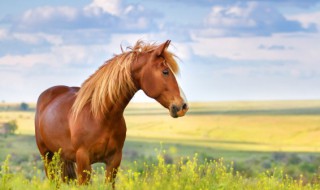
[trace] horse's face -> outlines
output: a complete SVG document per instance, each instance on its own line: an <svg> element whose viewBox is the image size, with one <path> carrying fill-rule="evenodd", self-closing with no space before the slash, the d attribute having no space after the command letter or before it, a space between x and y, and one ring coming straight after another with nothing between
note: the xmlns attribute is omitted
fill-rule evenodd
<svg viewBox="0 0 320 190"><path fill-rule="evenodd" d="M170 40L158 46L155 50L150 52L143 54L138 58L137 62L141 65L139 75L134 78L138 78L139 87L145 92L145 94L154 99L170 111L170 115L175 118L180 117L185 115L188 110L188 106L184 94L182 90L179 86L176 79L174 72L170 69L163 55L164 52L170 43Z"/></svg>

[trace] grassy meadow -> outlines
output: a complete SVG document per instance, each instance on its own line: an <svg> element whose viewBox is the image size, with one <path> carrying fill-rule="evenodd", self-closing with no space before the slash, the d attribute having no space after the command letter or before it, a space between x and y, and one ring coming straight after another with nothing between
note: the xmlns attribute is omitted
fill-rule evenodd
<svg viewBox="0 0 320 190"><path fill-rule="evenodd" d="M276 189L319 189L320 169L320 101L314 100L307 101L215 102L190 102L190 109L185 117L176 119L170 117L168 111L155 103L133 103L129 105L125 112L127 127L127 138L125 143L123 159L120 172L116 182L119 189ZM0 182L7 185L0 188L16 187L17 181L23 182L25 187L32 189L54 189L58 187L62 189L84 189L74 184L63 184L56 186L61 182L45 180L43 169L43 165L34 141L34 105L30 104L29 111L19 111L14 104L0 104L0 123L16 120L18 125L18 129L15 135L6 136L0 135L0 159L1 165ZM103 178L100 164L95 164L95 171L93 175L92 184L85 188L100 189L107 188L99 183ZM9 154L11 155L9 163L4 162Z"/></svg>

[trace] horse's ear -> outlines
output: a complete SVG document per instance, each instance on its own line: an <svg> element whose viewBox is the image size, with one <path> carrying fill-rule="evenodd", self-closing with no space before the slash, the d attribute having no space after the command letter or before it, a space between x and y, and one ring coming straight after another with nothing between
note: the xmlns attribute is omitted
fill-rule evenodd
<svg viewBox="0 0 320 190"><path fill-rule="evenodd" d="M158 56L162 55L163 53L170 44L171 40L167 40L167 41L158 46L155 50L155 54Z"/></svg>

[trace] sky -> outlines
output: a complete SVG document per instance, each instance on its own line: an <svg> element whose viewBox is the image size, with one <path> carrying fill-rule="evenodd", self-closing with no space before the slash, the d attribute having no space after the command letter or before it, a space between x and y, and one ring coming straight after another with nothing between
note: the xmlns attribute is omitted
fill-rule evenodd
<svg viewBox="0 0 320 190"><path fill-rule="evenodd" d="M80 86L97 68L114 55L121 52L120 45L124 47L131 46L138 40L161 43L169 39L172 41L169 50L178 55L181 72L178 80L189 101L217 101L264 100L320 99L320 0L258 0L155 0L151 1L133 0L80 0L66 1L32 0L26 1L13 0L0 2L0 102L35 102L42 91L54 85ZM140 91L134 98L134 101L151 101Z"/></svg>

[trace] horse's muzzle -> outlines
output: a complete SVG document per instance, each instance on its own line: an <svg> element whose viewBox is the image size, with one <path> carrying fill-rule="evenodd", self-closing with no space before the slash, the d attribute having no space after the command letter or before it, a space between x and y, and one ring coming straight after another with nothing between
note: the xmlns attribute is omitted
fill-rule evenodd
<svg viewBox="0 0 320 190"><path fill-rule="evenodd" d="M174 118L176 118L181 117L185 115L189 108L187 104L188 103L183 103L182 105L178 106L176 104L172 104L170 107L170 115Z"/></svg>

